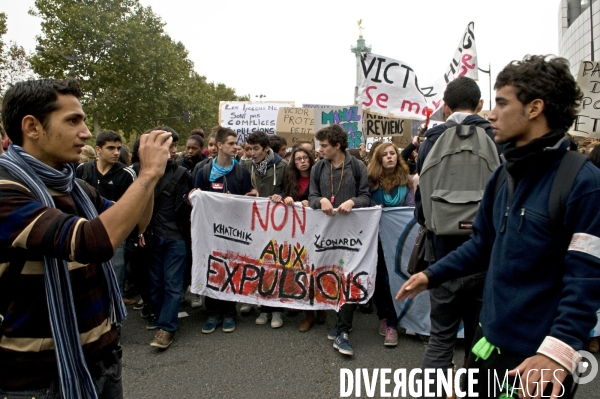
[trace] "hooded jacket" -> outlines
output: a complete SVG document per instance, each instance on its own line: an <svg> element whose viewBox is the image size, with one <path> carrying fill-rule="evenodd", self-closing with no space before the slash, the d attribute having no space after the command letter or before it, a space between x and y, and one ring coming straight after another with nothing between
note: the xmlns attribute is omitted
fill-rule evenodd
<svg viewBox="0 0 600 399"><path fill-rule="evenodd" d="M264 176L262 176L258 173L255 170L252 159L242 161L242 166L250 172L252 185L258 192L260 197L268 197L274 194L282 194L283 190L284 177L288 163L277 154L273 152L273 160L268 162L267 166L267 170Z"/></svg>
<svg viewBox="0 0 600 399"><path fill-rule="evenodd" d="M81 178L97 190L102 197L109 199L114 202L120 199L121 197L137 177L136 173L132 168L127 166L120 162L115 163L109 171L103 175L97 170L97 159L80 165L76 168L76 177Z"/></svg>
<svg viewBox="0 0 600 399"><path fill-rule="evenodd" d="M600 306L600 216L596 206L600 191L600 170L588 162L580 169L567 201L563 225L570 243L553 235L548 210L550 192L559 164L570 142L564 138L549 147L541 148L539 140L545 140L551 133L513 150L519 158L509 159L495 171L488 183L473 225L473 233L469 241L424 271L432 288L445 281L487 270L480 321L484 335L489 342L499 348L526 357L534 355L547 335L551 336L579 351L586 347L590 332L596 323L596 311ZM496 183L501 169L507 167L507 178L495 196Z"/></svg>

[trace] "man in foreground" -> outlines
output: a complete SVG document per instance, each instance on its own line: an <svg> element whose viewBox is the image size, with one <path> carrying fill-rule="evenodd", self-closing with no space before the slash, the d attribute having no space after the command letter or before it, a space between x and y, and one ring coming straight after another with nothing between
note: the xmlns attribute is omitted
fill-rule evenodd
<svg viewBox="0 0 600 399"><path fill-rule="evenodd" d="M576 351L584 349L596 320L595 312L600 306L600 216L594 206L600 192L600 171L588 162L581 167L568 194L562 215L549 212L551 188L570 142L564 135L575 119L582 95L569 70L568 63L562 58L547 59L543 56L528 56L523 61L510 63L498 76L495 86L497 91L496 105L489 117L497 144L507 144L503 154L506 161L492 176L473 225L473 234L468 242L421 273L415 275L400 288L397 299L412 297L427 288L433 288L451 279L487 270L480 321L468 367L478 369L476 389L480 397L488 397L488 388L493 389L494 372L502 381L507 372L510 386L504 385L501 391L511 394L512 388L518 388L514 394L525 398L546 396L572 398L573 374L582 356ZM552 222L556 217L561 227L560 232L554 231ZM493 397L499 397L498 386L491 392Z"/></svg>
<svg viewBox="0 0 600 399"><path fill-rule="evenodd" d="M118 344L118 327L126 313L110 263L113 254L138 222L147 223L152 211L153 189L162 174L169 155L170 135L164 132L154 131L141 138L140 157L143 168L138 178L115 205L105 200L92 188L74 181L75 168L82 148L91 135L84 122L85 116L79 101L82 93L75 80L44 79L20 82L8 89L3 100L2 113L3 123L13 144L0 159L0 260L1 268L0 287L0 397L18 396L60 398L122 398L120 348Z"/></svg>

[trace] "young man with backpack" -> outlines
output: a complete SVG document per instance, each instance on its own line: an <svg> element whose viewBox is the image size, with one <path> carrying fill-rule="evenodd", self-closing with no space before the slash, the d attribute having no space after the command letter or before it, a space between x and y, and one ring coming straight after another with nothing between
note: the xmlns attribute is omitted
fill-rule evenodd
<svg viewBox="0 0 600 399"><path fill-rule="evenodd" d="M136 173L129 167L118 161L120 151L122 144L120 135L112 130L105 130L98 134L96 141L96 151L98 158L92 161L83 163L78 166L76 170L76 176L95 188L101 196L115 202L119 200L136 178ZM112 260L115 273L122 295L125 276L125 256L127 241L125 241L117 250ZM134 300L123 298L127 306L136 302ZM134 232L132 237L127 238L136 241L138 240Z"/></svg>
<svg viewBox="0 0 600 399"><path fill-rule="evenodd" d="M496 105L489 116L497 144L507 144L503 154L506 162L492 175L473 225L473 235L465 244L423 272L413 275L399 291L397 298L412 297L424 289L437 287L446 280L487 270L480 321L469 358L468 368L479 369L475 391L482 397L489 397L488 392L499 394L499 386L494 387L495 374L501 382L508 375L508 384L519 389L514 395L525 397L549 396L567 398L574 397L574 374L582 357L577 351L584 349L596 320L596 311L600 306L600 216L596 210L597 199L600 194L600 170L568 150L569 142L565 134L575 119L583 96L570 72L568 62L562 58L547 59L543 56L526 56L523 61L512 62L499 73L496 83Z"/></svg>
<svg viewBox="0 0 600 399"><path fill-rule="evenodd" d="M250 173L235 160L235 155L237 143L237 135L232 129L220 127L217 131L215 137L218 153L217 157L206 164L196 175L194 187L201 190L238 195L245 195L253 189L250 179ZM202 332L206 334L212 333L222 322L222 332L234 332L236 325L236 303L217 299L206 296L205 305L209 316L202 328Z"/></svg>
<svg viewBox="0 0 600 399"><path fill-rule="evenodd" d="M347 150L348 143L347 134L339 125L332 125L318 131L314 137L320 142L320 150L324 159L316 163L312 170L309 191L309 206L313 209L320 209L328 216L342 215L347 214L354 208L369 207L371 202L366 165L349 154ZM333 347L344 355L353 356L353 350L349 341L349 332L352 328L352 318L358 304L346 303L340 308L336 325L328 334L328 339L335 341Z"/></svg>
<svg viewBox="0 0 600 399"><path fill-rule="evenodd" d="M263 131L258 131L251 133L247 138L245 143L249 145L250 153L250 159L244 161L242 165L250 172L253 190L247 195L254 195L260 197L269 197L275 194L282 194L285 174L287 166L287 162L271 149L269 136ZM255 321L256 324L262 325L267 324L270 315L271 317L271 328L278 328L283 326L282 307L276 307L262 306L260 315ZM242 305L241 313L245 313L250 310L250 305Z"/></svg>
<svg viewBox="0 0 600 399"><path fill-rule="evenodd" d="M419 184L416 194L415 214L419 223L428 229L426 241L426 259L432 264L460 246L467 241L471 232L471 226L488 180L500 162L490 123L476 114L482 107L481 93L477 83L469 77L460 77L448 84L444 94L444 111L447 122L429 129L425 134L425 140L420 147L417 162L417 170L419 174ZM430 291L431 319L430 341L421 367L447 370L452 367L453 354L461 319L464 323L465 353L469 352L480 313L485 272L449 281ZM465 354L464 365L467 359Z"/></svg>

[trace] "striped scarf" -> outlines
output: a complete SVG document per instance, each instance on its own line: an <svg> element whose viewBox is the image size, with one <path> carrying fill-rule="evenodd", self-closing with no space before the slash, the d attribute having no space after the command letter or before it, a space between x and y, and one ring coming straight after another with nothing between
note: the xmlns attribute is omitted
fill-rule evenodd
<svg viewBox="0 0 600 399"><path fill-rule="evenodd" d="M91 376L87 367L80 341L68 267L65 260L44 256L45 286L52 334L54 339L62 396L67 399L91 398L96 399L97 395ZM19 145L11 144L8 150L0 158L0 165L19 181L29 188L38 201L47 207L56 208L48 188L71 194L77 207L87 220L92 220L98 216L97 210L88 196L78 184L74 184L75 168L70 164L64 164L61 170L57 170L41 162L26 152ZM110 260L101 265L108 288L110 303L110 317L113 324L119 325L126 315L126 311L119 290Z"/></svg>

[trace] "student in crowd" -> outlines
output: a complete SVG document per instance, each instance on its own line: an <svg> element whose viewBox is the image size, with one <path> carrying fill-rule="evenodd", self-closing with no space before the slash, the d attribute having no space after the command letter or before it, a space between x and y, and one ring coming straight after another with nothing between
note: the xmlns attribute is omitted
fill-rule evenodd
<svg viewBox="0 0 600 399"><path fill-rule="evenodd" d="M294 202L301 202L303 206L308 206L308 200L310 180L310 174L315 161L312 152L302 147L296 147L291 154L291 162L288 166L285 177L283 192L283 198L279 195L275 194L270 198L275 202L280 202L282 199L286 205L294 206ZM318 310L316 317L314 310L306 310L304 319L299 328L299 332L307 332L314 325L315 321L320 324L324 323L326 319L326 314L324 310Z"/></svg>
<svg viewBox="0 0 600 399"><path fill-rule="evenodd" d="M286 172L287 164L283 159L270 148L269 136L263 131L256 131L248 136L246 142L249 146L251 159L244 161L243 166L250 172L253 189L248 195L254 195L260 197L270 197L274 194L282 195L283 189L284 177ZM262 325L267 323L270 315L271 317L271 328L280 328L283 324L282 309L278 307L274 307L262 306L261 312L259 316L256 320L256 324ZM243 313L249 309L242 307Z"/></svg>
<svg viewBox="0 0 600 399"><path fill-rule="evenodd" d="M398 148L390 142L386 142L377 147L367 168L372 203L384 207L415 206L413 184L409 174L409 168L401 157ZM389 278L381 243L378 239L378 257L375 290L373 297L380 322L379 333L385 337L384 346L395 346L399 343L397 330L398 320L389 285Z"/></svg>
<svg viewBox="0 0 600 399"><path fill-rule="evenodd" d="M204 145L204 142L201 136L197 135L191 135L186 142L185 152L182 158L177 161L177 164L184 167L191 173L192 173L195 167L199 162L203 161L207 157L202 153L202 149Z"/></svg>
<svg viewBox="0 0 600 399"><path fill-rule="evenodd" d="M211 160L218 155L218 149L216 143L215 134L214 132L209 135L207 145L208 155L201 161L197 163L193 169L192 174L192 178L194 179L199 170ZM214 127L219 129L219 126ZM215 130L217 129L212 129Z"/></svg>
<svg viewBox="0 0 600 399"><path fill-rule="evenodd" d="M322 167L317 163L311 173L311 177L309 193L309 206L314 209L320 209L328 216L332 217L337 214L344 215L349 213L353 208L368 207L371 201L369 190L366 166L347 152L348 141L347 134L339 125L332 125L318 131L315 136L320 145L320 152L323 156ZM327 338L334 341L333 346L342 354L352 356L353 350L348 340L349 332L352 327L352 318L357 305L346 303L340 309L336 326L329 333Z"/></svg>
<svg viewBox="0 0 600 399"><path fill-rule="evenodd" d="M249 172L240 165L235 158L237 134L232 129L220 127L216 132L215 139L218 150L218 155L204 166L196 175L194 187L201 190L228 194L243 195L249 193L252 189ZM222 322L222 332L233 332L236 327L236 303L212 298L207 295L205 305L209 316L202 328L202 332L206 334L212 333Z"/></svg>

